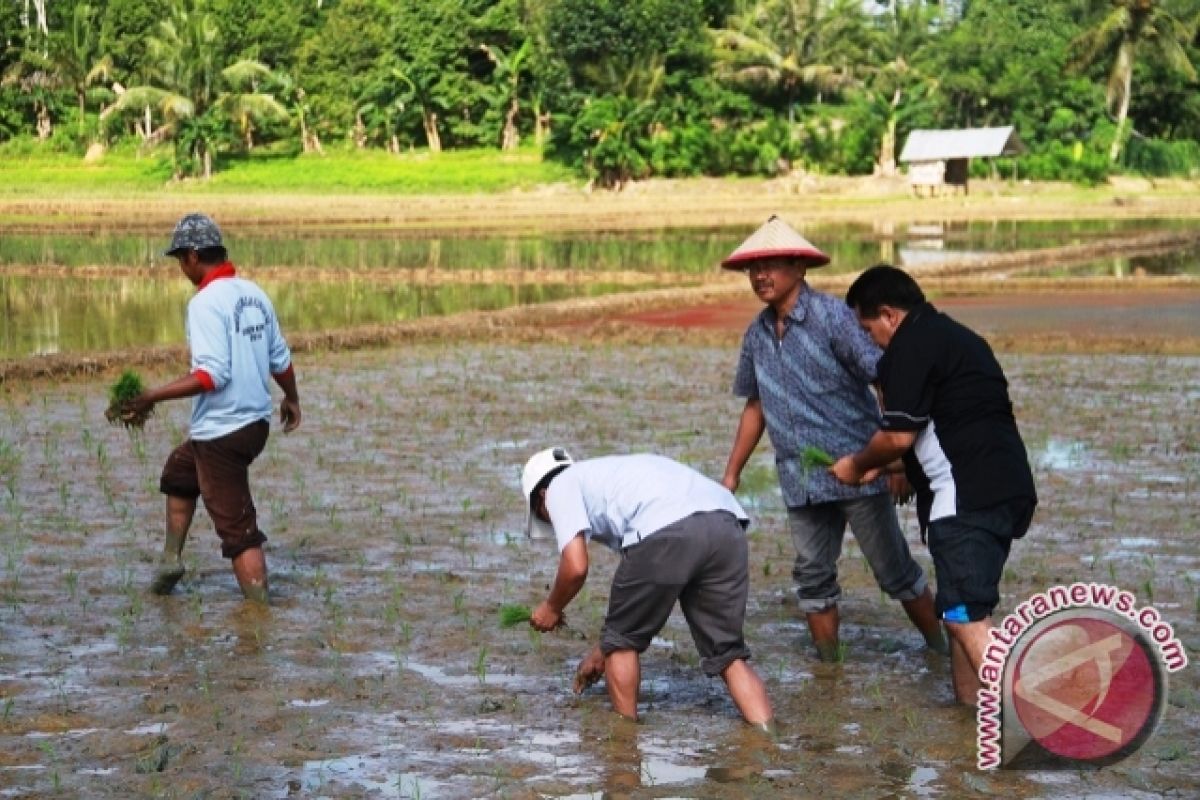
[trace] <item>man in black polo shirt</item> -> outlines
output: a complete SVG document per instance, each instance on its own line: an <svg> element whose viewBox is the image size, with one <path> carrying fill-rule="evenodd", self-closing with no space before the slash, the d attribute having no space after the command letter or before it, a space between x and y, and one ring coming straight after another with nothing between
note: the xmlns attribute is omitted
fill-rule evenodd
<svg viewBox="0 0 1200 800"><path fill-rule="evenodd" d="M1003 372L986 340L929 305L917 283L901 269L882 264L865 271L849 288L846 300L871 338L885 350L877 368L884 408L880 429L859 452L841 457L830 470L842 482L853 485L872 478L899 458L917 495L918 518L929 545L937 576L937 610L950 634L954 690L960 703L975 704L979 685L978 673L989 638L992 612L999 601L998 585L1012 540L1026 534L1037 499L1026 450L1016 425Z"/></svg>

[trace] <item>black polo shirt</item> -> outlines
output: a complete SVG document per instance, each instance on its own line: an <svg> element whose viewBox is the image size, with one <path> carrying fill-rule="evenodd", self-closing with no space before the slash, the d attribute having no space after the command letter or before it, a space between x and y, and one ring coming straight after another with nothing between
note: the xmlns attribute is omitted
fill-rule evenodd
<svg viewBox="0 0 1200 800"><path fill-rule="evenodd" d="M884 430L919 432L915 444L904 456L906 472L918 498L918 514L923 530L930 521L986 508L1022 498L1036 502L1036 493L1026 451L1014 418L1005 375L985 339L926 303L910 311L898 327L877 367L884 408L881 426Z"/></svg>

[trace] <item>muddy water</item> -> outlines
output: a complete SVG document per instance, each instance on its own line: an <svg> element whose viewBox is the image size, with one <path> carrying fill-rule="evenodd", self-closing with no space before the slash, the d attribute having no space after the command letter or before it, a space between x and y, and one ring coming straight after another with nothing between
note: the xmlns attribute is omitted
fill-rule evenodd
<svg viewBox="0 0 1200 800"><path fill-rule="evenodd" d="M300 432L274 436L253 474L277 603L266 611L243 605L203 512L186 550L188 573L172 598L144 593L160 541L162 504L154 488L161 460L186 424L184 403L167 404L139 439L103 423L104 383L6 388L0 407L0 796L5 797L674 797L1192 797L1199 789L1200 680L1194 667L1172 676L1167 712L1158 733L1135 756L1097 773L976 773L973 715L952 705L947 663L923 652L897 606L881 597L851 539L842 560L847 658L842 666L817 663L789 595L791 547L766 451L750 464L743 495L754 516L748 638L783 725L777 743L764 742L741 725L720 684L702 676L683 619L676 614L643 659L643 722L622 724L609 713L602 686L572 697L570 673L599 626L616 558L597 548L586 592L567 610L572 632L545 635L498 626L499 605L540 600L554 573L554 553L523 541L517 473L529 451L562 442L581 456L649 449L718 474L739 409L727 390L735 355L728 347L444 345L306 357L298 364L306 416ZM1116 582L1157 607L1193 653L1200 638L1196 520L1200 504L1200 358L1023 356L1004 359L1038 479L1043 505L1028 537L1013 548L1000 611L1050 584L1075 580ZM922 564L930 564L908 517L906 529Z"/></svg>

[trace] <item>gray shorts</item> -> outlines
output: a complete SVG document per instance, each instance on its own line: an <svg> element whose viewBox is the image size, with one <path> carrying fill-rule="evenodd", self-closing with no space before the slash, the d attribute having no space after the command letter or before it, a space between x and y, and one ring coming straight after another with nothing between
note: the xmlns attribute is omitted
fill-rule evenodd
<svg viewBox="0 0 1200 800"><path fill-rule="evenodd" d="M667 621L677 599L701 658L701 667L707 675L718 676L734 661L751 657L742 635L749 584L747 542L742 524L734 515L724 511L699 512L657 531L633 547L627 548L613 579L608 609L601 635L601 649L606 655L617 650L645 651Z"/></svg>
<svg viewBox="0 0 1200 800"><path fill-rule="evenodd" d="M915 599L925 591L927 582L923 571L913 558L898 522L890 494L882 493L863 497L787 509L796 554L793 570L794 586L801 611L807 613L819 612L836 605L841 596L837 567L846 527L848 523L881 589L892 598L901 601Z"/></svg>

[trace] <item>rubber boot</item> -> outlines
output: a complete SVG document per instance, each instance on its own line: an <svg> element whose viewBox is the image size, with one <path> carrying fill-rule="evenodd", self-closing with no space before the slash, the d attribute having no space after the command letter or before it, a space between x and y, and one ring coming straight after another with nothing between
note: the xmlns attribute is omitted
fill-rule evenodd
<svg viewBox="0 0 1200 800"><path fill-rule="evenodd" d="M187 532L181 533L168 531L151 586L151 591L157 595L169 595L186 571L182 559L182 552L187 536Z"/></svg>
<svg viewBox="0 0 1200 800"><path fill-rule="evenodd" d="M839 618L838 608L834 606L819 612L806 613L806 617L814 645L821 660L827 662L839 662L843 660L843 655L838 638Z"/></svg>

